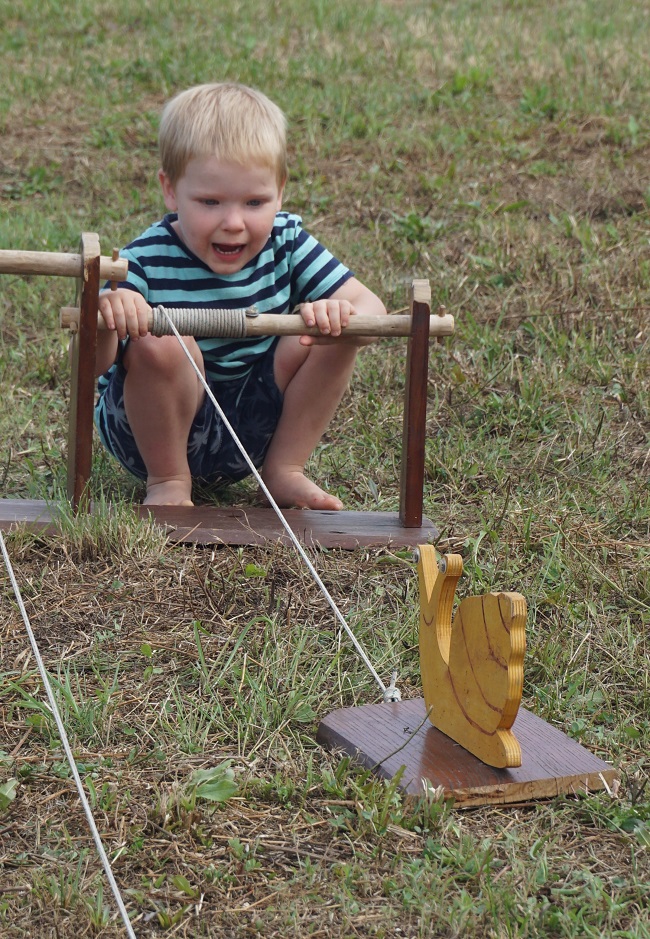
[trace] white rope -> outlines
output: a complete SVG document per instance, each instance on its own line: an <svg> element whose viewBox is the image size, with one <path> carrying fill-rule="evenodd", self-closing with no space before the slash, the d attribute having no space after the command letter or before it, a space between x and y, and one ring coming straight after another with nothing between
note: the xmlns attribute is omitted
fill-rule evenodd
<svg viewBox="0 0 650 939"><path fill-rule="evenodd" d="M256 308L238 309L166 308L160 305L153 309L153 322L150 332L155 336L173 335L170 327L171 317L182 336L206 337L246 338L246 318L258 315Z"/></svg>
<svg viewBox="0 0 650 939"><path fill-rule="evenodd" d="M395 675L387 689L371 663L365 651L355 636L323 582L270 492L211 390L176 327L163 307L164 313L174 334L178 340L203 387L239 450L294 546L309 570L340 624L348 635L358 653L379 686L386 702L397 701L401 696L395 685Z"/></svg>
<svg viewBox="0 0 650 939"><path fill-rule="evenodd" d="M67 735L51 686L21 595L1 531L0 532L0 546L18 605L24 622L35 659L46 691L48 700L58 731L93 838L98 853L128 935L132 939L136 939L129 917L93 817L74 758Z"/></svg>

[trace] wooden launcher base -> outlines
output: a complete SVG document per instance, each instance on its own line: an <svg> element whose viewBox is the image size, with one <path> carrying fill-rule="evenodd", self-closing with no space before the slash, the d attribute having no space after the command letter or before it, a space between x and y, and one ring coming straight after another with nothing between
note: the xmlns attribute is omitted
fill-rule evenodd
<svg viewBox="0 0 650 939"><path fill-rule="evenodd" d="M341 749L363 766L389 779L403 769L400 785L408 794L423 795L423 779L462 806L526 801L613 786L618 774L614 769L554 727L520 707L523 688L526 606L524 598L511 592L463 598L451 623L454 597L463 562L457 554L438 559L433 546L421 545L417 551L420 589L420 661L424 699L411 700L338 710L322 721L316 739L330 749Z"/></svg>
<svg viewBox="0 0 650 939"><path fill-rule="evenodd" d="M401 791L414 795L423 795L423 780L427 780L434 788L442 787L446 798L454 798L457 808L491 804L518 803L613 787L620 776L617 771L558 729L521 707L512 729L521 745L522 762L520 767L500 769L486 765L432 725L427 717L423 698L337 710L326 717L319 726L317 740L328 749L342 751L360 765L375 772L379 777L390 779L404 767L400 785Z"/></svg>
<svg viewBox="0 0 650 939"><path fill-rule="evenodd" d="M150 517L165 530L168 541L180 543L247 545L261 545L271 542L289 543L289 537L273 512L268 508L199 506L191 507L153 507L135 506L134 511L142 518ZM414 547L426 540L434 540L439 536L436 529L426 517L419 528L404 528L397 513L375 512L284 510L284 515L297 538L307 547L344 548L393 546L400 547ZM20 524L43 534L55 532L58 509L40 500L4 499L0 501L0 530L8 530Z"/></svg>
<svg viewBox="0 0 650 939"><path fill-rule="evenodd" d="M412 283L410 302L411 328L408 340L403 429L399 513L294 511L287 513L292 529L306 544L350 548L358 546L413 546L435 540L438 534L432 523L423 516L423 496L429 337L431 326L431 292L427 281L417 280ZM120 281L126 277L126 261L101 257L98 235L83 234L79 255L60 256L37 252L0 252L0 272L73 276L77 278L80 306L77 327L71 338L71 383L68 456L68 495L74 512L88 508L88 485L92 463L93 413L96 382L94 374L98 310L98 293L102 280ZM198 506L190 508L157 507L150 513L166 529L170 540L207 543L254 544L287 539L286 533L271 509ZM41 501L17 499L0 499L0 529L5 530L21 524L43 531L52 527L57 511Z"/></svg>

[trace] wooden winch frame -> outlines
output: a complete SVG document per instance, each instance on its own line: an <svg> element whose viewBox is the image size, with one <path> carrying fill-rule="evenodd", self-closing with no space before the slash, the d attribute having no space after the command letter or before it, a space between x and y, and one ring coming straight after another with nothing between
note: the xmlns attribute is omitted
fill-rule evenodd
<svg viewBox="0 0 650 939"><path fill-rule="evenodd" d="M289 510L284 514L295 533L306 543L318 543L326 547L391 544L409 546L434 540L438 533L432 523L423 516L425 444L429 346L429 338L453 334L454 319L443 310L439 315L431 316L431 291L427 280L413 280L410 290L410 315L405 329L405 317L380 318L390 324L389 335L408 334L402 441L399 508L398 513L302 510ZM112 257L102 257L98 234L83 233L78 255L20 251L0 251L0 273L74 277L78 283L79 312L64 310L64 314L74 313L76 321L70 329L71 384L68 442L67 493L74 512L90 510L89 483L92 468L93 418L96 384L95 369L99 292L103 283L126 280L127 264L114 250ZM270 509L261 508L147 506L136 509L143 515L149 514L165 526L171 539L241 544L283 540L283 532ZM21 523L43 528L51 525L53 509L40 500L0 499L0 527L5 529Z"/></svg>

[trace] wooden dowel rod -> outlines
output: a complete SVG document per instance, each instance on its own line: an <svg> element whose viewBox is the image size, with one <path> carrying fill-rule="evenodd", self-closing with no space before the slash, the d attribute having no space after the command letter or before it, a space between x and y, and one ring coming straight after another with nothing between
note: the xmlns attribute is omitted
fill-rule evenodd
<svg viewBox="0 0 650 939"><path fill-rule="evenodd" d="M79 278L84 274L81 254L73 254L49 252L12 250L0 250L0 273L27 275L43 275ZM126 279L128 271L128 261L124 259L115 259L108 257L100 257L100 280L122 281Z"/></svg>
<svg viewBox="0 0 650 939"><path fill-rule="evenodd" d="M292 314L261 314L255 317L247 317L245 323L246 337L253 337L269 335L302 335L321 336L320 331L315 327L306 327L300 315ZM411 315L374 316L358 314L351 317L349 324L343 331L344 335L377 337L408 336L411 330ZM454 333L454 317L450 314L429 316L429 336L448 336ZM79 319L79 312L77 308L65 307L61 309L60 322L61 327L67 329L75 329ZM98 320L98 329L105 329L104 319L100 316ZM149 329L153 324L153 315L149 321ZM168 310L173 319L174 310Z"/></svg>

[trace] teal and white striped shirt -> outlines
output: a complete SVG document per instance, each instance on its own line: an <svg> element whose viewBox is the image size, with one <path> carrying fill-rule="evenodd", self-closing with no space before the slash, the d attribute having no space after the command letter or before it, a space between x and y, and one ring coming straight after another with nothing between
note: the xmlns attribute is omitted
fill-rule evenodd
<svg viewBox="0 0 650 939"><path fill-rule="evenodd" d="M267 244L258 255L238 272L227 275L215 274L185 246L172 227L177 216L171 214L152 226L120 252L129 261L128 280L118 285L137 290L153 308L160 304L171 307L228 309L255 306L260 313L289 313L297 304L329 297L352 276L352 272L303 229L300 216L279 211ZM197 340L203 354L207 377L216 381L244 376L255 359L266 352L273 341L273 336L247 339L204 338ZM108 384L110 372L100 378L98 389L101 394Z"/></svg>

